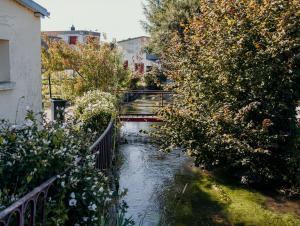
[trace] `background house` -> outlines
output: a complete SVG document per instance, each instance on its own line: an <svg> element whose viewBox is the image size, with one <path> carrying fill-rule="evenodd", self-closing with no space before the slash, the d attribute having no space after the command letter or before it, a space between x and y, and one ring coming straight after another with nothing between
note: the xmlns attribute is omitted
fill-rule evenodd
<svg viewBox="0 0 300 226"><path fill-rule="evenodd" d="M59 38L63 40L67 43L71 45L82 44L86 43L88 39L97 39L100 43L100 39L101 33L97 32L82 30L76 30L73 24L70 31L43 31L42 34L45 35L46 35L51 38Z"/></svg>
<svg viewBox="0 0 300 226"><path fill-rule="evenodd" d="M158 58L154 55L147 52L145 48L147 44L149 41L149 37L143 36L140 37L132 38L124 40L117 42L118 46L122 50L123 54L124 66L128 68L133 71L135 71L141 74L145 74L143 72L150 71L153 66L158 62Z"/></svg>
<svg viewBox="0 0 300 226"><path fill-rule="evenodd" d="M20 122L26 113L26 105L36 112L40 112L42 109L41 84L41 46L40 23L40 18L49 15L47 10L31 0L1 0L0 3L0 119L7 119L13 122Z"/></svg>

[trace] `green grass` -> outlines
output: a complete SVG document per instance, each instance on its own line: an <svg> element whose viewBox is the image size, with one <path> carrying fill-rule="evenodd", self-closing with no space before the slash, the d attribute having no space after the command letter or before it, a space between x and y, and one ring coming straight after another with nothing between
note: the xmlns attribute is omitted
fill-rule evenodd
<svg viewBox="0 0 300 226"><path fill-rule="evenodd" d="M161 225L191 226L195 225L223 225L258 226L270 225L271 226L296 226L300 225L300 218L292 213L287 213L275 212L267 208L266 201L271 198L257 191L229 183L220 180L206 173L200 172L194 168L194 172L176 175L174 184L170 187L165 200L167 207L161 221ZM187 187L183 194L185 184Z"/></svg>

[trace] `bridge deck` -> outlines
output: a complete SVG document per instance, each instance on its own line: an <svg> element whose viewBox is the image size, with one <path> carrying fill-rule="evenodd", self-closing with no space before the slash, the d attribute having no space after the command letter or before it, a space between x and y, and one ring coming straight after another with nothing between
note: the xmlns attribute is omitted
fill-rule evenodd
<svg viewBox="0 0 300 226"><path fill-rule="evenodd" d="M120 114L119 117L120 121L127 122L162 122L162 120L158 118L156 114Z"/></svg>

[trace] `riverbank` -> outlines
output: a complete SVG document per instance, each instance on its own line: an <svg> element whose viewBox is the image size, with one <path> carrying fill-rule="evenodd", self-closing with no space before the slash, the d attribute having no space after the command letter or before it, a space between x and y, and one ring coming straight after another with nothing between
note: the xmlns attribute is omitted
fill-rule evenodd
<svg viewBox="0 0 300 226"><path fill-rule="evenodd" d="M175 175L174 181L165 192L162 197L167 197L163 201L165 208L159 224L164 226L173 225L180 226L205 225L260 225L293 226L300 225L300 201L285 200L277 197L265 195L265 194L231 182L225 177L220 178L208 172L202 171L197 168L186 166L184 171Z"/></svg>

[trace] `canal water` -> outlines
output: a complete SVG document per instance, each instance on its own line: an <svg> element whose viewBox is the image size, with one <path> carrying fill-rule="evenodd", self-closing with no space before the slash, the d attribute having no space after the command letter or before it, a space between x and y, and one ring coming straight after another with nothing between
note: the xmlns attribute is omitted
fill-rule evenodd
<svg viewBox="0 0 300 226"><path fill-rule="evenodd" d="M152 123L144 122L126 122L122 124L121 133L122 138L125 142L120 145L120 152L123 158L123 162L120 171L120 189L127 189L127 194L124 198L129 207L127 217L132 217L136 224L136 225L151 226L159 225L163 210L164 212L163 194L165 194L169 184L171 184L174 178L175 174L179 173L187 162L188 158L179 151L175 151L169 154L159 151L158 147L157 147L151 143L149 135L143 131L152 131ZM140 109L139 109L138 105L131 107L137 112L145 112L144 108ZM144 100L138 100L139 104ZM149 99L144 101L149 103Z"/></svg>
<svg viewBox="0 0 300 226"><path fill-rule="evenodd" d="M172 182L175 175L180 170L187 160L185 156L178 151L168 154L160 152L157 147L148 142L150 138L140 132L141 131L147 131L151 130L151 123L125 122L122 127L122 136L126 141L127 143L120 146L120 151L123 157L123 164L120 170L120 187L123 189L129 189L124 199L129 206L127 217L131 216L136 223L136 225L151 226L158 225L164 208L161 196Z"/></svg>

